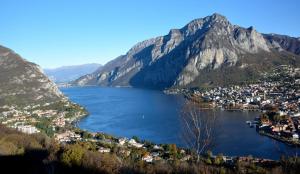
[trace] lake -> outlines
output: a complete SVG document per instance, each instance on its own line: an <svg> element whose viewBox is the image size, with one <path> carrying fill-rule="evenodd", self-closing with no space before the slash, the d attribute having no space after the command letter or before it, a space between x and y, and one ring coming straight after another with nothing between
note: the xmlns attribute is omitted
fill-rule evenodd
<svg viewBox="0 0 300 174"><path fill-rule="evenodd" d="M73 101L87 108L90 114L89 116L79 121L78 126L83 129L94 132L104 132L119 137L128 137L137 136L142 139L149 140L155 143L173 143L179 146L185 146L184 141L180 137L181 133L180 112L184 100L182 96L171 95L167 95L160 91L142 89L128 88L80 87L72 87L70 88L62 88L61 91ZM215 154L220 153L231 156L244 156L253 155L251 156L273 159L279 159L281 155L295 155L298 149L286 145L282 143L258 134L254 128L250 128L245 122L253 119L260 114L257 112L239 112L217 111L218 125L216 128L216 136L214 145L212 150ZM205 116L205 112L202 114Z"/></svg>

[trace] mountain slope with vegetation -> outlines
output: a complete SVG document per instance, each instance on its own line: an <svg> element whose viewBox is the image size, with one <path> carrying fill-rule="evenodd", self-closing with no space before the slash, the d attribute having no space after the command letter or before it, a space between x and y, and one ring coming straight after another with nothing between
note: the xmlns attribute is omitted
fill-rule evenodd
<svg viewBox="0 0 300 174"><path fill-rule="evenodd" d="M61 92L55 84L45 75L43 73L39 66L25 60L20 56L11 50L0 45L0 123L4 124L8 127L12 127L24 132L30 133L39 132L43 132L50 136L66 127L72 127L72 123L78 119L88 114L84 108L72 102L66 97Z"/></svg>
<svg viewBox="0 0 300 174"><path fill-rule="evenodd" d="M25 60L19 55L13 51L0 45L0 106L7 105L14 105L23 106L29 104L43 104L49 102L56 102L65 99L64 95L60 92L56 85L44 75L40 67L33 63L29 62Z"/></svg>

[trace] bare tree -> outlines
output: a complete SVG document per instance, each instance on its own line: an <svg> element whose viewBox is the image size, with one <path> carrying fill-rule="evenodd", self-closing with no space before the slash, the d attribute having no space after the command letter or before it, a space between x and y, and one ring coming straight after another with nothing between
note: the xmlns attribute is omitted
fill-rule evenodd
<svg viewBox="0 0 300 174"><path fill-rule="evenodd" d="M181 115L182 125L182 137L185 142L190 149L194 150L197 154L197 160L198 162L200 158L200 154L204 153L205 152L211 147L213 138L213 133L215 129L216 121L216 115L214 110L209 110L211 111L205 112L208 114L204 114L204 112L201 108L201 107L198 103L190 101L187 101L184 105L182 109Z"/></svg>

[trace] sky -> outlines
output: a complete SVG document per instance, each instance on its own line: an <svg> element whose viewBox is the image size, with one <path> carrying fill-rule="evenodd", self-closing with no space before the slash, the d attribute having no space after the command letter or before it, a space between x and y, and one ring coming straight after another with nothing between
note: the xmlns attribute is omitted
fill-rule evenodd
<svg viewBox="0 0 300 174"><path fill-rule="evenodd" d="M39 64L43 68L51 68L69 65L76 65L88 63L99 63L104 64L120 55L125 54L135 44L146 39L167 34L171 28L181 28L193 19L200 18L210 15L216 12L226 16L231 23L245 27L253 26L257 31L265 33L275 33L288 35L296 37L300 37L300 0L294 0L193 0L101 0L0 0L0 44L13 50L29 61Z"/></svg>

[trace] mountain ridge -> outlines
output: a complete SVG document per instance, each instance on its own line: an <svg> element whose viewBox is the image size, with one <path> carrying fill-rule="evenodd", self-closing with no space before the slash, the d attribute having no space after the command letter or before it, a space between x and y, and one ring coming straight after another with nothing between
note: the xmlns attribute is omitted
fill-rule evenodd
<svg viewBox="0 0 300 174"><path fill-rule="evenodd" d="M87 63L89 64L76 65L64 66L56 68L46 69L44 69L45 74L50 78L57 83L68 82L75 80L80 77L84 75L89 74L97 70L103 66L101 64L93 63Z"/></svg>
<svg viewBox="0 0 300 174"><path fill-rule="evenodd" d="M122 55L104 65L102 70L79 78L72 84L79 85L124 86L143 87L161 89L176 87L192 87L206 85L227 85L227 78L231 84L238 83L249 80L257 79L261 73L275 66L285 63L298 66L300 60L298 51L299 47L297 39L290 38L275 37L274 35L262 34L258 32L252 27L246 28L231 24L225 16L215 13L213 15L193 20L182 28L178 29L171 29L167 35L157 37L140 42L132 47L125 55ZM224 80L217 80L222 75ZM225 72L228 77L224 76Z"/></svg>

